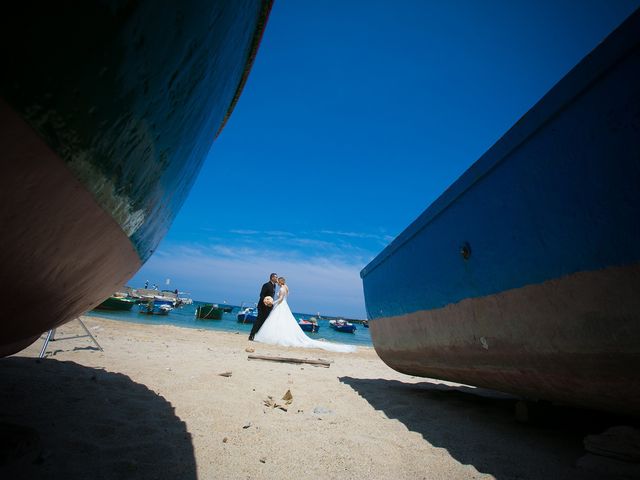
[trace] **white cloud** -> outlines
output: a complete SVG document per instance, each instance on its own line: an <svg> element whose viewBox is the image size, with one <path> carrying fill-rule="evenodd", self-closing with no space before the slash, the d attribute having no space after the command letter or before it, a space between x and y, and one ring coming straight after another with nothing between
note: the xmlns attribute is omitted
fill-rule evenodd
<svg viewBox="0 0 640 480"><path fill-rule="evenodd" d="M322 230L320 233L327 235L336 236L340 236L353 238L360 239L369 239L376 240L384 244L387 244L395 238L393 236L386 234L376 234L360 232L341 231L327 230Z"/></svg>
<svg viewBox="0 0 640 480"><path fill-rule="evenodd" d="M265 233L270 236L279 237L294 237L295 235L294 233L283 231L266 231Z"/></svg>
<svg viewBox="0 0 640 480"><path fill-rule="evenodd" d="M350 237L363 238L379 238L377 237L379 236L370 234L355 232L334 231L332 230L322 230L321 233L331 235L337 235Z"/></svg>

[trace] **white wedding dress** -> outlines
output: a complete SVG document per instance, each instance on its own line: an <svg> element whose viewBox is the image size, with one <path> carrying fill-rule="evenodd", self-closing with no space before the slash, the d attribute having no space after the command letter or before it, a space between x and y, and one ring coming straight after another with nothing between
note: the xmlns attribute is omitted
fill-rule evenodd
<svg viewBox="0 0 640 480"><path fill-rule="evenodd" d="M335 352L352 352L356 351L356 347L354 346L310 339L300 328L287 303L288 289L285 293L281 287L277 302L268 317L254 337L255 341L268 344L272 344L291 347L318 348Z"/></svg>

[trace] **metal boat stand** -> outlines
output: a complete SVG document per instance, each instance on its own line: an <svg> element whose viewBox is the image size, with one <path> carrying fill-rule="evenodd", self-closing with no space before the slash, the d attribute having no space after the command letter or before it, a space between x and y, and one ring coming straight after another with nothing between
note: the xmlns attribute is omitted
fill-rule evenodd
<svg viewBox="0 0 640 480"><path fill-rule="evenodd" d="M45 355L47 347L49 342L57 340L58 341L72 339L90 337L93 342L98 348L100 351L104 351L95 338L90 332L86 326L80 318L75 319L78 321L87 334L83 335L78 335L70 337L55 339L55 334L56 330L55 328L48 331L47 335L39 355L39 358L43 358Z"/></svg>

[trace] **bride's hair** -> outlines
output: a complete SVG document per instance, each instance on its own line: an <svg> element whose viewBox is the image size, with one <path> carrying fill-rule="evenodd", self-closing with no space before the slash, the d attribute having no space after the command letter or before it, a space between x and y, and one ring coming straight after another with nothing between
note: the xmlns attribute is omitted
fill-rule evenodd
<svg viewBox="0 0 640 480"><path fill-rule="evenodd" d="M286 281L284 277L280 277L278 278L278 282L279 284L281 280L282 282L282 284L286 284Z"/></svg>

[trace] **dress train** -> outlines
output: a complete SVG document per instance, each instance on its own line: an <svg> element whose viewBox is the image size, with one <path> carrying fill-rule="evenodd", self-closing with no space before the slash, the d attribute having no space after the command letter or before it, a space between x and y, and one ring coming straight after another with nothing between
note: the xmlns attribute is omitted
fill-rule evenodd
<svg viewBox="0 0 640 480"><path fill-rule="evenodd" d="M351 345L341 344L310 339L302 330L298 324L289 307L285 297L273 309L258 332L254 335L254 340L262 343L293 347L316 348L337 352L352 352L356 351L356 347Z"/></svg>

